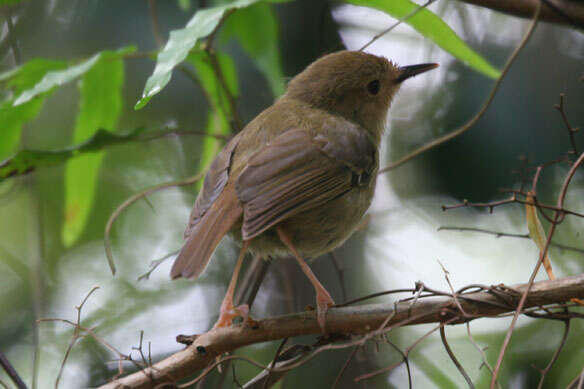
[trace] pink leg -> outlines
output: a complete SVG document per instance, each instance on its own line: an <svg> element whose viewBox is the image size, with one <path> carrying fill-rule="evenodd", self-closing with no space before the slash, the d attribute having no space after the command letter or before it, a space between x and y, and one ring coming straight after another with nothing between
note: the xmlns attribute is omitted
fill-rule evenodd
<svg viewBox="0 0 584 389"><path fill-rule="evenodd" d="M326 325L326 313L329 307L334 305L334 302L329 293L323 286L303 259L302 259L292 243L290 236L284 231L282 227L277 227L277 231L280 239L288 248L292 252L304 273L308 278L312 284L316 292L317 310L317 319L323 333L326 334L325 323Z"/></svg>
<svg viewBox="0 0 584 389"><path fill-rule="evenodd" d="M229 327L232 323L232 321L235 317L242 316L246 322L248 318L249 306L246 304L235 307L233 303L233 299L238 276L247 250L251 241L243 241L241 250L231 279L225 296L221 305L219 318L213 327L213 329L223 327Z"/></svg>

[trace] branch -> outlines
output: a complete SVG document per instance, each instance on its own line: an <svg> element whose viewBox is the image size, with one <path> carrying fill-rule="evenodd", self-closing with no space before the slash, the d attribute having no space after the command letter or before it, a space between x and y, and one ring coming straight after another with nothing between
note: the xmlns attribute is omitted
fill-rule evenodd
<svg viewBox="0 0 584 389"><path fill-rule="evenodd" d="M459 0L463 2L491 9L512 15L527 18L531 18L537 6L540 1L544 4L541 11L540 20L542 21L573 26L581 29L584 28L584 3L577 1L563 0L515 0L511 1L507 0Z"/></svg>
<svg viewBox="0 0 584 389"><path fill-rule="evenodd" d="M330 333L367 334L385 323L387 328L426 323L442 323L446 322L463 323L475 318L496 316L505 313L514 312L520 298L527 288L527 284L521 284L510 288L499 286L476 292L458 293L456 299L466 314L463 318L453 296L420 297L416 300L404 300L397 303L375 304L350 307L331 308L327 314L327 328ZM178 380L191 375L195 372L208 366L216 357L244 346L289 337L312 334L319 335L321 331L316 319L316 312L309 311L260 320L257 327L235 326L214 330L197 337L191 345L146 369L103 385L100 389L129 388L150 388L158 384L168 382L168 376ZM584 298L584 274L553 280L534 283L531 287L524 304L524 309L565 302L573 298Z"/></svg>

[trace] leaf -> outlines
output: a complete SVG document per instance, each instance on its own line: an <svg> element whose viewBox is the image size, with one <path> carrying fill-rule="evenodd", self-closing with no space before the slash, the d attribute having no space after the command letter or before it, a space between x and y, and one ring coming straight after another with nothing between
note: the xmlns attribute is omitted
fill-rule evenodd
<svg viewBox="0 0 584 389"><path fill-rule="evenodd" d="M210 98L211 108L215 110L220 110L227 116L231 115L229 106L226 94L217 78L208 55L204 50L198 50L188 55L187 59L194 67L202 87ZM231 95L235 98L239 95L237 77L234 63L230 56L220 53L216 53L217 61Z"/></svg>
<svg viewBox="0 0 584 389"><path fill-rule="evenodd" d="M0 122L2 125L0 140L0 159L6 158L15 151L19 143L22 126L36 117L42 108L43 99L39 99L14 107L13 100L9 97L6 101L0 104ZM53 61L42 59L34 59L23 65L0 74L0 82L5 82L5 87L12 92L17 94L33 86L49 71L64 68L67 63L60 61Z"/></svg>
<svg viewBox="0 0 584 389"><path fill-rule="evenodd" d="M0 182L7 178L28 173L40 167L46 167L56 165L64 162L73 157L81 155L85 153L93 153L99 151L108 146L129 142L138 139L144 130L143 128L139 128L127 134L118 135L102 129L100 129L88 140L76 146L59 150L50 151L28 150L21 150L12 157L0 163Z"/></svg>
<svg viewBox="0 0 584 389"><path fill-rule="evenodd" d="M423 9L410 18L404 21L424 36L431 40L440 47L479 72L491 78L496 79L501 73L479 54L466 44L442 19L432 12L427 9ZM373 8L384 12L397 19L405 17L417 9L419 5L409 0L344 0L351 4Z"/></svg>
<svg viewBox="0 0 584 389"><path fill-rule="evenodd" d="M530 237L536 244L540 251L540 255L544 251L547 239L547 236L543 227L537 215L537 209L535 205L535 198L533 192L528 192L525 205L526 209L526 220ZM551 260L549 256L549 250L548 248L543 263L544 267L550 280L554 280L555 276L552 269Z"/></svg>
<svg viewBox="0 0 584 389"><path fill-rule="evenodd" d="M190 0L178 0L178 4L180 9L184 11L186 11L190 9L191 7Z"/></svg>
<svg viewBox="0 0 584 389"><path fill-rule="evenodd" d="M167 85L170 80L172 70L187 57L188 53L194 47L198 40L210 34L216 27L226 12L251 5L260 0L238 0L228 4L197 11L184 28L171 31L169 39L162 51L158 54L157 61L154 71L147 81L141 99L135 104L135 109L140 109L145 106L152 97L159 92Z"/></svg>
<svg viewBox="0 0 584 389"><path fill-rule="evenodd" d="M223 29L223 37L233 37L238 40L245 51L247 52L267 78L274 96L279 96L285 92L285 85L278 45L279 34L277 21L273 11L269 4L259 3L252 6L239 10L235 13L227 20Z"/></svg>
<svg viewBox="0 0 584 389"><path fill-rule="evenodd" d="M232 115L226 94L215 74L208 55L205 51L199 51L189 54L187 60L194 66L202 86L211 99L212 110L209 114L207 122L206 132L212 134L229 134L230 128L229 123L229 119ZM216 53L217 59L226 83L232 96L237 98L238 92L238 88L237 77L234 64L231 57L220 53ZM203 141L200 163L201 172L210 164L218 151L220 144L217 138L211 137L206 137ZM196 182L200 188L203 182Z"/></svg>
<svg viewBox="0 0 584 389"><path fill-rule="evenodd" d="M2 123L0 142L0 159L6 158L14 152L18 146L23 125L36 117L42 108L43 100L39 99L13 108L12 101L6 102L0 105L0 123Z"/></svg>
<svg viewBox="0 0 584 389"><path fill-rule="evenodd" d="M116 126L122 107L122 90L124 79L124 70L122 58L113 59L102 56L98 61L83 77L80 82L80 108L74 133L74 143L80 143L90 137L99 129L112 129ZM69 247L78 239L85 227L94 201L98 173L103 157L103 152L91 154L85 154L69 162L66 167L65 178L65 215L62 233L62 239L65 246Z"/></svg>
<svg viewBox="0 0 584 389"><path fill-rule="evenodd" d="M55 87L69 82L81 76L92 68L100 59L109 60L116 59L135 51L135 47L126 47L114 52L110 51L103 51L96 54L90 58L76 65L74 65L62 70L48 72L42 79L31 88L24 91L19 95L14 102L14 106L20 105L29 101L35 97L44 93Z"/></svg>

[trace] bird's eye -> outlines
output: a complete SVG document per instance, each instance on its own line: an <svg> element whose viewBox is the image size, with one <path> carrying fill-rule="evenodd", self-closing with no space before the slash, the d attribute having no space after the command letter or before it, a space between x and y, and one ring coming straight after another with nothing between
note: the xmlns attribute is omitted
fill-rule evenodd
<svg viewBox="0 0 584 389"><path fill-rule="evenodd" d="M378 80L373 80L367 85L367 89L368 91L371 95L375 95L379 92L380 88L380 81Z"/></svg>

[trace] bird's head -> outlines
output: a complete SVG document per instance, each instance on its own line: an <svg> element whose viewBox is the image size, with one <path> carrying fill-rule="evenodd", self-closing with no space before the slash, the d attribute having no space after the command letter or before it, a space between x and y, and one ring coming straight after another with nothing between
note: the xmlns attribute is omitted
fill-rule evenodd
<svg viewBox="0 0 584 389"><path fill-rule="evenodd" d="M341 51L324 56L313 63L290 81L285 97L296 99L309 104L314 107L339 115L358 124L368 131L378 141L384 129L387 112L389 108L393 97L397 92L404 80L439 66L432 63L407 66L400 67L385 58L358 51Z"/></svg>

